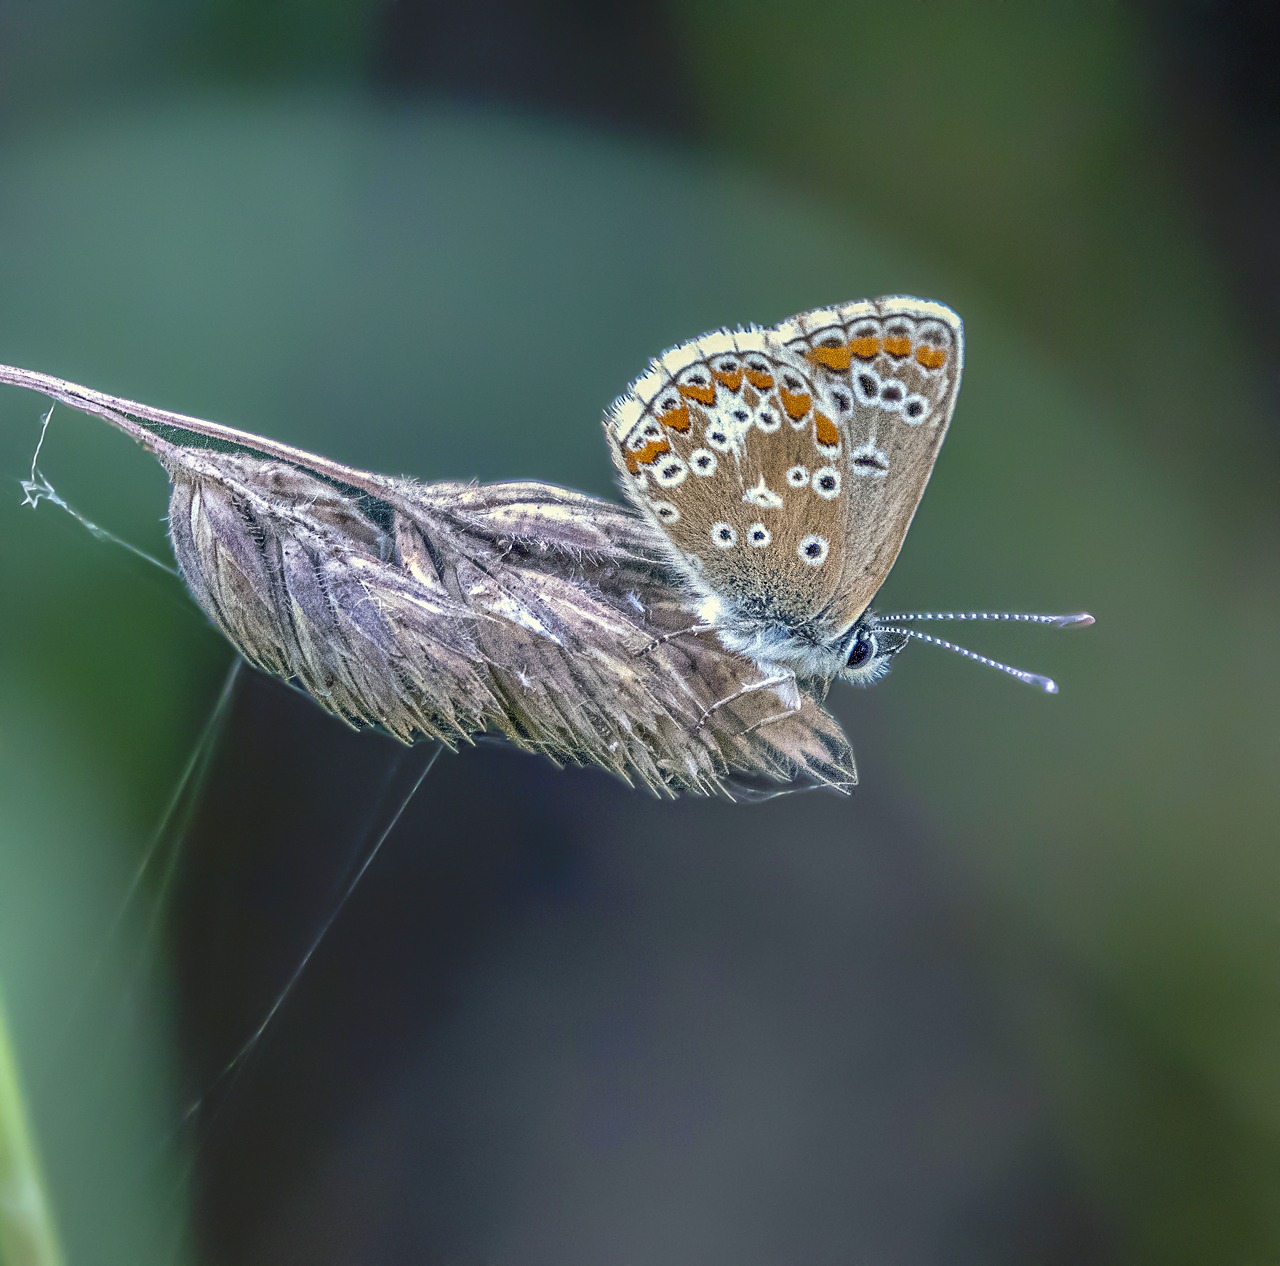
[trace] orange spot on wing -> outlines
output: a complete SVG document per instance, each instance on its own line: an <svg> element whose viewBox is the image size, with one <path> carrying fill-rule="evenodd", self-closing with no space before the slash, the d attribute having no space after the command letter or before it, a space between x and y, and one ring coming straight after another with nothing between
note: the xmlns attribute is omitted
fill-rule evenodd
<svg viewBox="0 0 1280 1266"><path fill-rule="evenodd" d="M713 384L702 386L677 384L677 390L682 396L707 406L714 404L716 396L716 390Z"/></svg>
<svg viewBox="0 0 1280 1266"><path fill-rule="evenodd" d="M946 350L925 345L921 345L916 352L916 360L927 369L939 369L946 363L947 355Z"/></svg>
<svg viewBox="0 0 1280 1266"><path fill-rule="evenodd" d="M712 375L715 380L726 387L732 392L737 392L741 386L742 378L742 372L740 369L731 371L713 371Z"/></svg>
<svg viewBox="0 0 1280 1266"><path fill-rule="evenodd" d="M691 423L687 407L679 407L661 415L657 419L661 424L681 433L686 432L690 429Z"/></svg>
<svg viewBox="0 0 1280 1266"><path fill-rule="evenodd" d="M811 349L805 353L806 358L812 362L830 369L840 371L847 370L850 366L852 351L850 345L842 345L838 347L819 346Z"/></svg>
<svg viewBox="0 0 1280 1266"><path fill-rule="evenodd" d="M840 436L839 430L831 419L820 411L815 411L815 436L818 443L825 447L835 447L839 444Z"/></svg>
<svg viewBox="0 0 1280 1266"><path fill-rule="evenodd" d="M852 355L864 360L873 358L880 351L881 341L878 337L870 336L863 336L850 340L849 347Z"/></svg>
<svg viewBox="0 0 1280 1266"><path fill-rule="evenodd" d="M670 450L670 444L665 438L648 442L639 449L626 451L624 455L628 471L633 474L637 473L641 465L648 465Z"/></svg>
<svg viewBox="0 0 1280 1266"><path fill-rule="evenodd" d="M884 350L890 355L897 357L904 357L910 354L911 348L911 340L906 337L885 337L884 342Z"/></svg>
<svg viewBox="0 0 1280 1266"><path fill-rule="evenodd" d="M806 393L791 393L784 389L779 392L783 409L793 421L803 417L810 409L812 402L811 396Z"/></svg>
<svg viewBox="0 0 1280 1266"><path fill-rule="evenodd" d="M745 371L748 382L759 391L765 391L771 389L774 385L774 380L772 375L766 372L753 370L749 368Z"/></svg>

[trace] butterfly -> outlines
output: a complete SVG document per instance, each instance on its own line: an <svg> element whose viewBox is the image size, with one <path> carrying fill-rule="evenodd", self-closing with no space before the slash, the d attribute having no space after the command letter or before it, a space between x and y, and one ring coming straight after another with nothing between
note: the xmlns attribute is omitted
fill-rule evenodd
<svg viewBox="0 0 1280 1266"><path fill-rule="evenodd" d="M724 645L771 671L807 682L873 682L912 638L934 642L1055 692L1051 680L1004 665L902 625L927 618L1022 620L1060 625L1092 623L1091 617L993 613L906 613L878 618L870 606L894 564L935 464L956 405L964 358L964 324L951 307L901 295L803 312L771 328L724 329L678 344L655 359L606 414L605 429L626 496L659 531L669 561L691 596L700 631L713 631Z"/></svg>

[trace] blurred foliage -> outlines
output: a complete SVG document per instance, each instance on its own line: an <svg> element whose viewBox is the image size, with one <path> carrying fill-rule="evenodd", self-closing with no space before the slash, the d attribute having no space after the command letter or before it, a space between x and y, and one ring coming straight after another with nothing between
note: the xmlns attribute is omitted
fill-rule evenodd
<svg viewBox="0 0 1280 1266"><path fill-rule="evenodd" d="M1257 347L1238 318L1225 264L1194 224L1154 87L1143 25L1125 6L690 3L667 11L703 143L679 148L506 109L382 97L367 88L379 55L377 6L118 2L0 8L0 358L153 403L249 427L365 467L435 477L543 477L601 493L610 477L596 418L652 352L695 332L893 290L941 297L967 318L968 366L955 427L885 599L893 606L1093 609L1098 628L1059 640L993 630L981 648L1054 673L1064 694L1049 702L938 654L911 653L874 697L840 697L867 778L895 786L973 885L992 986L1055 1103L1059 1134L1126 1261L1243 1262L1280 1251L1280 1059L1278 811L1276 473ZM141 1156L179 1116L168 1089L165 1006L150 1002L137 1024L126 965L110 960L83 1015L73 1007L148 835L214 695L228 656L177 586L45 506L35 515L17 505L43 403L8 391L0 401L0 586L0 975L35 1086L34 1113L73 1260L142 1262L169 1215ZM93 519L163 558L164 477L98 423L57 411L41 464L56 487ZM120 1024L138 1050L103 1061L98 1037Z"/></svg>

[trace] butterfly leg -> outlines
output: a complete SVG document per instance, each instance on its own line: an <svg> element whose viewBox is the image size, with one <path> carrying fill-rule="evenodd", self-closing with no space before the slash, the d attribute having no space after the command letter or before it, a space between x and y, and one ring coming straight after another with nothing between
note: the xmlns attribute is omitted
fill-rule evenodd
<svg viewBox="0 0 1280 1266"><path fill-rule="evenodd" d="M777 720L798 710L800 706L799 691L794 673L784 669L776 675L770 676L748 684L719 700L706 710L694 728L695 733L701 729L715 712L741 698L760 691L781 687L790 686L784 711L755 723L742 733L749 733L761 725Z"/></svg>
<svg viewBox="0 0 1280 1266"><path fill-rule="evenodd" d="M643 646L633 651L632 654L637 656L649 654L659 646L676 638L688 635L694 635L714 631L714 625L699 623L668 632L651 639Z"/></svg>

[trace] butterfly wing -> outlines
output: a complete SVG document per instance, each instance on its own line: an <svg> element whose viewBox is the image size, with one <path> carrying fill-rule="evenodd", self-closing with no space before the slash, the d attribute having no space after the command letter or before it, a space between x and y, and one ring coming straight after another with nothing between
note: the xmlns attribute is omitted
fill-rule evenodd
<svg viewBox="0 0 1280 1266"><path fill-rule="evenodd" d="M849 535L842 553L838 600L831 616L838 627L846 627L866 610L893 565L930 476L954 409L963 363L963 325L957 314L945 305L908 297L893 296L801 314L779 325L771 334L808 365L817 379L820 399L837 419L846 444L842 457L846 480Z"/></svg>
<svg viewBox="0 0 1280 1266"><path fill-rule="evenodd" d="M892 566L923 492L953 411L963 359L962 324L944 305L902 297L890 297L800 314L769 331L721 331L679 345L658 358L615 405L605 425L627 495L659 528L694 585L727 605L730 619L788 629L800 642L822 646L838 640L867 607Z"/></svg>
<svg viewBox="0 0 1280 1266"><path fill-rule="evenodd" d="M692 585L720 602L725 612L720 624L777 628L802 640L817 640L839 593L848 510L842 489L849 483L841 460L848 450L836 420L821 406L819 377L827 372L763 331L720 331L678 346L662 355L616 404L605 424L627 496L657 525Z"/></svg>

